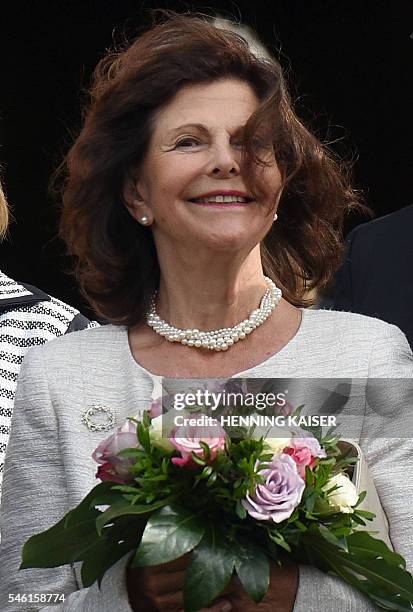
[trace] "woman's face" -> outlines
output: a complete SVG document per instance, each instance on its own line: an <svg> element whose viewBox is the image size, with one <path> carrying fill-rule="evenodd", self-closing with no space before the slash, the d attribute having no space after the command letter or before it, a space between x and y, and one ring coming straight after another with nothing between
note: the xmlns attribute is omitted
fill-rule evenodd
<svg viewBox="0 0 413 612"><path fill-rule="evenodd" d="M183 245L222 251L246 248L250 250L263 239L270 228L281 188L281 176L271 149L261 149L258 154L271 162L268 167L256 166L256 173L263 192L256 200L245 184L241 170L241 133L248 119L258 106L258 100L251 87L243 81L227 78L207 84L190 85L180 90L171 102L159 111L155 119L150 145L136 185L140 200L135 207L128 207L137 219L144 214L149 217L158 251L167 242L172 249Z"/></svg>

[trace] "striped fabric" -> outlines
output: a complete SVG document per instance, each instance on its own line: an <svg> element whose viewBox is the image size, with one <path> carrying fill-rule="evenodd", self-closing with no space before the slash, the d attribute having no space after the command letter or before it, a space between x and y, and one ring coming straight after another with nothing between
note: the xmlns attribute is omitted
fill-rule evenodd
<svg viewBox="0 0 413 612"><path fill-rule="evenodd" d="M90 322L74 308L48 295L36 288L18 283L8 277L0 271L0 497L4 458L10 429L14 398L18 374L24 356L30 347L43 344L69 331L98 326L95 322Z"/></svg>

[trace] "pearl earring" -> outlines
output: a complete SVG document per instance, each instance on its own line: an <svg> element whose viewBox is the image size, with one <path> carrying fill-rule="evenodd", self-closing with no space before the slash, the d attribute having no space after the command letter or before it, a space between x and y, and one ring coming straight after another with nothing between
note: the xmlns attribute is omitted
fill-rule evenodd
<svg viewBox="0 0 413 612"><path fill-rule="evenodd" d="M278 219L278 215L276 212L274 215L274 222Z"/></svg>
<svg viewBox="0 0 413 612"><path fill-rule="evenodd" d="M148 225L149 221L149 217L145 215L143 215L140 219L140 223L143 225Z"/></svg>

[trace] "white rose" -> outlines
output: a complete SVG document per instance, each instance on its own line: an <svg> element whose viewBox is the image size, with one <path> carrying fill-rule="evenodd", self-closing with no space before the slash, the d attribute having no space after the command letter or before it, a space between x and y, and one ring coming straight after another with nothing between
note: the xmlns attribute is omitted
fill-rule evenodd
<svg viewBox="0 0 413 612"><path fill-rule="evenodd" d="M257 427L254 431L252 435L254 439L264 438L267 448L274 454L278 454L282 452L285 447L288 447L291 440L291 435L288 429L281 427L274 426L269 428Z"/></svg>
<svg viewBox="0 0 413 612"><path fill-rule="evenodd" d="M324 485L323 490L327 491L336 485L338 487L328 495L328 501L335 511L338 511L342 513L353 513L353 506L356 505L358 499L358 495L356 487L346 475L341 473L334 476Z"/></svg>
<svg viewBox="0 0 413 612"><path fill-rule="evenodd" d="M151 425L149 429L149 434L152 444L168 452L173 451L174 447L170 441L169 436L174 426L174 422L173 418L175 414L175 410L171 412L159 415L151 420Z"/></svg>

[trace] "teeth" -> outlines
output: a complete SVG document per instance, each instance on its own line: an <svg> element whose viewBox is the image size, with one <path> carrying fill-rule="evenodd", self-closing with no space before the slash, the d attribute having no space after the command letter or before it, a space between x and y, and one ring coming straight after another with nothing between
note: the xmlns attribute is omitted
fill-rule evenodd
<svg viewBox="0 0 413 612"><path fill-rule="evenodd" d="M207 203L229 203L233 202L246 203L248 199L240 196L226 195L216 195L218 196L213 196L197 198L192 199L194 202Z"/></svg>

